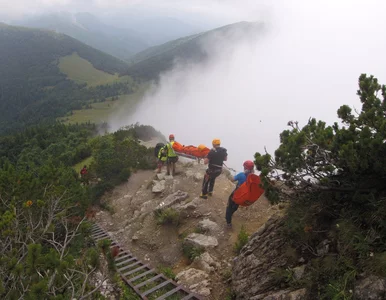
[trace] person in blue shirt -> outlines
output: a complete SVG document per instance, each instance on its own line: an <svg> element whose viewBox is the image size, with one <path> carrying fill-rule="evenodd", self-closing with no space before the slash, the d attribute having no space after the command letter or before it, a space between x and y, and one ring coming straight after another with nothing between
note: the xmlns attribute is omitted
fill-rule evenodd
<svg viewBox="0 0 386 300"><path fill-rule="evenodd" d="M232 192L228 199L228 204L226 210L226 214L225 216L227 224L227 227L231 228L232 226L232 216L237 210L239 206L239 205L234 202L233 199L233 195L236 190L246 181L249 174L253 173L254 169L254 164L252 161L248 160L246 161L245 161L243 165L244 169L244 172L241 172L237 174L237 175L233 177L233 181L237 182L235 190Z"/></svg>

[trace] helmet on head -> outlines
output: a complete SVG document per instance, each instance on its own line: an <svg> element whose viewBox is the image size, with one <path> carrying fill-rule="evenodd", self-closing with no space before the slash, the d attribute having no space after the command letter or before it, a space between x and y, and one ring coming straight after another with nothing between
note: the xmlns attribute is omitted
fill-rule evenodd
<svg viewBox="0 0 386 300"><path fill-rule="evenodd" d="M243 165L244 167L244 169L249 170L253 170L254 166L254 162L250 161L252 160L248 160L246 161L245 161Z"/></svg>
<svg viewBox="0 0 386 300"><path fill-rule="evenodd" d="M205 145L201 144L199 145L198 145L197 149L198 147L198 150L202 151L207 147Z"/></svg>
<svg viewBox="0 0 386 300"><path fill-rule="evenodd" d="M215 145L220 145L221 143L220 139L213 139L212 144Z"/></svg>
<svg viewBox="0 0 386 300"><path fill-rule="evenodd" d="M170 134L169 136L169 140L173 140L172 139L174 140L175 136L174 138L174 134Z"/></svg>

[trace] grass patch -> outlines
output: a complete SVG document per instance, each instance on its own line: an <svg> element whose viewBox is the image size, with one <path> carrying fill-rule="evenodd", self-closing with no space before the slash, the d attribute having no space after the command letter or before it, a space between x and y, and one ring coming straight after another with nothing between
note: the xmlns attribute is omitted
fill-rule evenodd
<svg viewBox="0 0 386 300"><path fill-rule="evenodd" d="M107 203L100 203L100 205L99 205L101 209L102 209L109 212L112 216L115 212L114 208L109 204Z"/></svg>
<svg viewBox="0 0 386 300"><path fill-rule="evenodd" d="M227 269L222 272L222 277L223 281L227 282L228 281L231 279L232 275L232 271L231 269Z"/></svg>
<svg viewBox="0 0 386 300"><path fill-rule="evenodd" d="M192 232L188 229L186 230L185 230L182 232L178 234L178 239L183 240Z"/></svg>
<svg viewBox="0 0 386 300"><path fill-rule="evenodd" d="M142 99L144 94L148 88L148 85L144 84L144 85L139 86L135 92L131 94L119 95L117 100L113 100L109 97L106 101L94 103L93 104L90 98L90 107L92 108L87 109L75 110L71 113L64 117L59 118L57 119L65 124L86 123L88 122L98 124L104 123L109 121L111 116L114 115L115 118L120 119L126 118L134 111L136 106Z"/></svg>
<svg viewBox="0 0 386 300"><path fill-rule="evenodd" d="M226 292L227 290L227 292L225 300L234 300L236 299L236 295L235 292L233 292L231 288L227 288Z"/></svg>
<svg viewBox="0 0 386 300"><path fill-rule="evenodd" d="M170 267L160 266L159 265L158 270L159 272L163 273L166 277L170 279L175 280L176 275Z"/></svg>
<svg viewBox="0 0 386 300"><path fill-rule="evenodd" d="M195 227L194 232L194 233L203 234L207 233L207 230L204 229L200 227Z"/></svg>
<svg viewBox="0 0 386 300"><path fill-rule="evenodd" d="M118 285L119 289L119 300L140 300L141 298L124 282L118 274L115 274L113 278L113 281Z"/></svg>
<svg viewBox="0 0 386 300"><path fill-rule="evenodd" d="M188 243L183 243L182 246L183 253L190 261L191 262L197 257L199 257L203 252L204 254L204 249L196 247Z"/></svg>
<svg viewBox="0 0 386 300"><path fill-rule="evenodd" d="M234 250L236 254L240 254L241 249L247 244L249 237L249 236L245 229L244 225L243 225L240 230L237 240L234 247Z"/></svg>
<svg viewBox="0 0 386 300"><path fill-rule="evenodd" d="M125 80L129 81L129 77L124 78L120 78L117 74L113 75L99 70L94 67L90 62L85 59L81 58L75 51L72 55L65 56L60 58L58 66L61 72L65 74L69 79L81 84L85 83L90 86L95 86L120 81Z"/></svg>
<svg viewBox="0 0 386 300"><path fill-rule="evenodd" d="M80 170L82 169L84 165L87 165L88 169L90 165L93 161L93 157L91 156L85 159L73 166L74 170L78 173L76 174L80 174Z"/></svg>
<svg viewBox="0 0 386 300"><path fill-rule="evenodd" d="M180 222L180 213L176 210L172 208L167 208L163 209L160 209L156 210L154 214L157 221L157 224L161 225L165 225L170 224L178 226Z"/></svg>

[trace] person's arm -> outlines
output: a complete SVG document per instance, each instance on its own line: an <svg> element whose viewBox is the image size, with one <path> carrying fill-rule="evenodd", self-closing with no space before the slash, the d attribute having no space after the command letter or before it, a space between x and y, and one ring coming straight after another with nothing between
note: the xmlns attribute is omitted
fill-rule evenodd
<svg viewBox="0 0 386 300"><path fill-rule="evenodd" d="M212 151L210 151L206 157L204 159L204 163L205 165L209 163L210 160L212 155Z"/></svg>

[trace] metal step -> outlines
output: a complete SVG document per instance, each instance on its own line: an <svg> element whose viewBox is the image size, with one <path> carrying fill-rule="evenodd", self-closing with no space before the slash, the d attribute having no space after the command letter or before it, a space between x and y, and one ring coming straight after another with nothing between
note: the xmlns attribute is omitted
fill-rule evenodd
<svg viewBox="0 0 386 300"><path fill-rule="evenodd" d="M134 277L128 280L131 283L145 276L155 272L155 269L151 269Z"/></svg>
<svg viewBox="0 0 386 300"><path fill-rule="evenodd" d="M192 293L182 286L169 279L165 278L163 274L158 274L156 270L151 268L148 264L144 264L139 260L129 251L124 250L119 243L113 240L106 231L105 231L97 224L93 224L91 230L91 236L95 242L105 239L111 242L110 248L115 247L119 248L119 253L114 259L115 265L121 277L126 284L132 288L135 293L142 299L148 299L147 295L148 295L166 286L170 285L170 290L168 288L166 293L157 298L159 300L164 300L174 294L181 292L188 295L182 298L186 300L189 299L202 300L201 296ZM142 292L138 289L157 280L159 280L157 285L150 289ZM152 277L136 285L135 286L134 282L148 275L151 273ZM136 273L141 273L131 278L126 277ZM130 263L129 266L125 264ZM125 269L127 273L124 273ZM121 266L121 268L117 267Z"/></svg>
<svg viewBox="0 0 386 300"><path fill-rule="evenodd" d="M133 257L129 259L115 264L117 267L120 266L125 265L125 264L134 260L136 260L136 257Z"/></svg>
<svg viewBox="0 0 386 300"><path fill-rule="evenodd" d="M145 268L148 268L148 265L143 265L139 267L124 274L125 277L129 275L133 274Z"/></svg>
<svg viewBox="0 0 386 300"><path fill-rule="evenodd" d="M120 256L119 255L115 258L115 262L119 261L125 258L132 257L134 256L131 254L126 254L128 255Z"/></svg>
<svg viewBox="0 0 386 300"><path fill-rule="evenodd" d="M141 264L141 263L140 261L136 261L136 262L130 265L128 265L117 270L120 272L123 272L121 271L126 270L130 268L139 264Z"/></svg>
<svg viewBox="0 0 386 300"><path fill-rule="evenodd" d="M140 283L137 285L135 285L135 288L139 288L146 285L147 284L160 278L162 278L162 274L159 274L145 281Z"/></svg>
<svg viewBox="0 0 386 300"><path fill-rule="evenodd" d="M145 296L152 293L161 288L171 283L170 282L168 279L167 281L165 281L154 287L149 290L145 291L147 292L142 293L142 296Z"/></svg>
<svg viewBox="0 0 386 300"><path fill-rule="evenodd" d="M160 297L156 298L156 300L163 300L177 292L181 290L182 287L181 286L177 286L177 287L166 293Z"/></svg>

